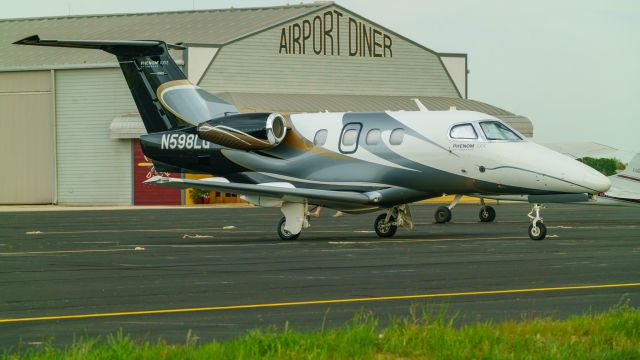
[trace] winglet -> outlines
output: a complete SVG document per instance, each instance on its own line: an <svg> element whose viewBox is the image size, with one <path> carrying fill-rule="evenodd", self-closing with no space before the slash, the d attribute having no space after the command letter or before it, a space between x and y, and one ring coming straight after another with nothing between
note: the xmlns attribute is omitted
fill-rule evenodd
<svg viewBox="0 0 640 360"><path fill-rule="evenodd" d="M429 111L427 107L417 98L413 98L414 101L419 109L419 111Z"/></svg>
<svg viewBox="0 0 640 360"><path fill-rule="evenodd" d="M12 44L21 45L31 45L36 44L40 42L40 39L38 35L31 35L15 42Z"/></svg>

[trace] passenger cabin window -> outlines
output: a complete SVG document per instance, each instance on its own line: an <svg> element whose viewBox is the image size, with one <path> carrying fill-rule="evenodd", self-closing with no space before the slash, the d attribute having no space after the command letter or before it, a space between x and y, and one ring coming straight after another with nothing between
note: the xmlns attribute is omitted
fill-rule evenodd
<svg viewBox="0 0 640 360"><path fill-rule="evenodd" d="M512 141L523 140L517 134L505 125L500 122L496 121L485 121L480 123L481 128L484 133L487 140L505 140Z"/></svg>
<svg viewBox="0 0 640 360"><path fill-rule="evenodd" d="M377 145L379 142L381 138L381 133L380 129L372 129L367 133L366 140L366 144L369 145Z"/></svg>
<svg viewBox="0 0 640 360"><path fill-rule="evenodd" d="M317 131L314 138L314 144L317 146L322 146L326 143L328 132L326 129L322 129L318 131Z"/></svg>
<svg viewBox="0 0 640 360"><path fill-rule="evenodd" d="M342 145L347 146L351 146L355 144L357 139L358 131L355 129L349 129L344 132L342 140Z"/></svg>
<svg viewBox="0 0 640 360"><path fill-rule="evenodd" d="M454 139L458 139L473 140L479 138L472 124L461 124L452 127L450 131L450 137Z"/></svg>
<svg viewBox="0 0 640 360"><path fill-rule="evenodd" d="M349 123L344 126L342 132L339 147L340 152L348 154L357 152L358 140L362 127L362 123Z"/></svg>
<svg viewBox="0 0 640 360"><path fill-rule="evenodd" d="M405 133L405 130L401 128L397 128L392 131L390 135L389 142L392 145L398 145L402 144Z"/></svg>

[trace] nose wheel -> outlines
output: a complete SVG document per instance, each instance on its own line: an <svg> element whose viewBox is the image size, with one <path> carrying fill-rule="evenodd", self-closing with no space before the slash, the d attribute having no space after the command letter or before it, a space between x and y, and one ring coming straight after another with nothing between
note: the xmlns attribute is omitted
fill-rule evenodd
<svg viewBox="0 0 640 360"><path fill-rule="evenodd" d="M532 209L528 216L532 223L528 229L528 233L530 238L537 241L542 240L546 237L547 231L546 227L542 221L544 221L540 215L540 210L544 207L539 204L534 204Z"/></svg>
<svg viewBox="0 0 640 360"><path fill-rule="evenodd" d="M528 229L528 233L531 239L534 240L538 241L539 240L543 240L546 236L547 230L545 225L541 222L539 222L534 228L534 224L530 224Z"/></svg>

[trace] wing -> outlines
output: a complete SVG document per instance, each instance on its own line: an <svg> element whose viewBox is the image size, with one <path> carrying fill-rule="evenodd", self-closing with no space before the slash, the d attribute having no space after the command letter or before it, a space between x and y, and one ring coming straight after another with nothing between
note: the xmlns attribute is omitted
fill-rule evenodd
<svg viewBox="0 0 640 360"><path fill-rule="evenodd" d="M612 188L604 194L607 196L612 197L624 200L632 200L636 201L640 200L640 193L622 189Z"/></svg>
<svg viewBox="0 0 640 360"><path fill-rule="evenodd" d="M577 159L585 157L597 157L617 151L618 149L610 146L594 142L565 142L561 143L542 143L540 144L551 149Z"/></svg>
<svg viewBox="0 0 640 360"><path fill-rule="evenodd" d="M382 199L382 195L376 191L361 193L350 191L335 191L299 188L295 188L290 184L258 184L231 183L223 181L201 180L194 180L156 176L144 182L149 184L181 189L194 188L253 196L266 197L282 201L302 203L306 202L312 204L335 208L357 209L377 207Z"/></svg>

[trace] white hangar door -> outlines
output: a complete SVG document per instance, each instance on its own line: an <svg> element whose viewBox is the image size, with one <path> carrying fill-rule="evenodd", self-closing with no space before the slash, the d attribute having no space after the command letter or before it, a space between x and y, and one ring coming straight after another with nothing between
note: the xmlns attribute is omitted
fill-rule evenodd
<svg viewBox="0 0 640 360"><path fill-rule="evenodd" d="M29 72L12 72L0 73L0 160L3 175L0 190L0 204L45 204L53 202L54 178L52 95L51 94L51 80L49 71L33 71Z"/></svg>
<svg viewBox="0 0 640 360"><path fill-rule="evenodd" d="M124 114L138 112L119 67L108 69L85 69L56 71L56 106L57 140L58 204L114 204L127 205L132 203L132 148L131 141L127 139L111 139L110 134L110 124L115 117Z"/></svg>

